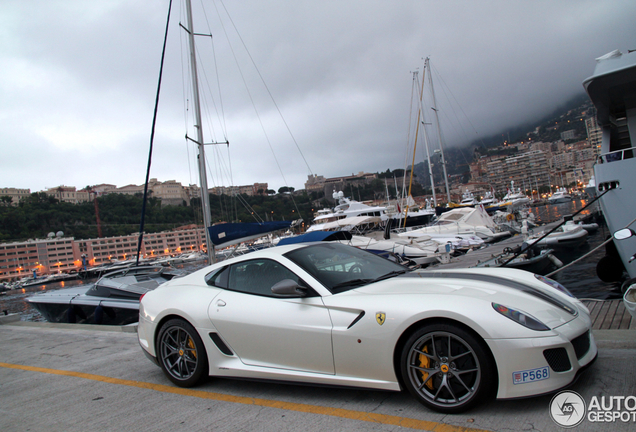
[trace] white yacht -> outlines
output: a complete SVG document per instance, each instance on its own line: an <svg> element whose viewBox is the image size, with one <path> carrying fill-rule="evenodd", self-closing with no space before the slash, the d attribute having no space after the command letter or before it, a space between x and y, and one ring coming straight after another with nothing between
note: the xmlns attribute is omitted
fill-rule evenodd
<svg viewBox="0 0 636 432"><path fill-rule="evenodd" d="M412 226L424 225L428 223L434 215L434 210L430 209L420 209L416 207L409 208L408 214L404 211L388 214L386 206L370 206L361 202L350 199L344 196L344 192L333 192L333 198L337 200L339 204L330 213L325 209L319 211L317 216L314 218L312 226L308 228L307 232L328 229L334 225L326 225L331 223L340 221L345 218L360 217L366 216L380 218L381 223L389 223L391 227L404 226ZM401 221L404 217L406 214L406 221L404 225Z"/></svg>
<svg viewBox="0 0 636 432"><path fill-rule="evenodd" d="M636 183L636 99L636 52L629 52L625 54L616 50L596 59L594 74L583 82L584 87L596 108L598 123L602 130L602 139L601 150L594 167L594 173L597 195L603 195L600 199L601 207L610 232L613 233L623 228L633 228L636 217L636 195L633 190ZM636 251L636 237L632 236L623 240L614 242L625 268L631 278L636 278L636 261L629 262L630 258Z"/></svg>
<svg viewBox="0 0 636 432"><path fill-rule="evenodd" d="M562 187L563 188L558 188L556 192L555 192L548 198L548 202L551 204L556 204L568 202L572 201L572 197L567 191L567 189Z"/></svg>
<svg viewBox="0 0 636 432"><path fill-rule="evenodd" d="M507 207L510 209L515 209L530 203L530 199L522 192L520 188L515 191L514 185L514 181L511 181L511 188L509 188L507 194L503 198L500 204L501 207Z"/></svg>
<svg viewBox="0 0 636 432"><path fill-rule="evenodd" d="M458 206L462 207L469 206L469 207L474 206L478 203L473 194L466 189L462 196L462 199Z"/></svg>

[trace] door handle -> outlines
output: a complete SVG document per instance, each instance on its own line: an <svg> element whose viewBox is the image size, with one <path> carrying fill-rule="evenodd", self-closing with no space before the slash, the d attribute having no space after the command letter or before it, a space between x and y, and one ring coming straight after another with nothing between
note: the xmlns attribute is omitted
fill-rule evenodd
<svg viewBox="0 0 636 432"><path fill-rule="evenodd" d="M226 306L226 302L222 300L218 300L216 304L217 304L218 307L222 307Z"/></svg>

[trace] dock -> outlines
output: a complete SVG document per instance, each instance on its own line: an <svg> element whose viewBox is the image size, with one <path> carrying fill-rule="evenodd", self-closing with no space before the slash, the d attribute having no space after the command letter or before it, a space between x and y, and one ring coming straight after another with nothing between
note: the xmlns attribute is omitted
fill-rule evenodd
<svg viewBox="0 0 636 432"><path fill-rule="evenodd" d="M593 330L636 330L636 319L633 318L626 309L622 299L614 300L583 300L583 302L590 311L590 315L592 320L592 326Z"/></svg>

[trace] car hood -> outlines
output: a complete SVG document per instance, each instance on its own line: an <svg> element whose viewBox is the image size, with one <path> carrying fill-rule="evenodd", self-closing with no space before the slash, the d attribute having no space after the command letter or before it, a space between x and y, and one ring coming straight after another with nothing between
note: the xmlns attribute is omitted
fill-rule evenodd
<svg viewBox="0 0 636 432"><path fill-rule="evenodd" d="M483 303L498 303L521 311L532 316L551 328L555 328L568 322L576 317L583 307L580 301L569 297L550 286L537 280L533 274L521 270L503 269L463 269L459 271L417 271L354 289L356 293L374 295L410 295L459 296L476 299L475 307L484 307Z"/></svg>

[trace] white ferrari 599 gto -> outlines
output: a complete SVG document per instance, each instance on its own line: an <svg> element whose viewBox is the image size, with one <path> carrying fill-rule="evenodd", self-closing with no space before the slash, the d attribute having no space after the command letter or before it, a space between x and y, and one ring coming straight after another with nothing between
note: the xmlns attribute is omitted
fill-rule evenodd
<svg viewBox="0 0 636 432"><path fill-rule="evenodd" d="M404 387L423 404L439 412L459 413L492 395L502 399L524 397L553 392L572 383L580 371L597 357L597 350L591 331L590 311L561 285L545 277L514 269L467 269L452 271L412 271L371 253L337 243L314 243L280 246L256 252L215 264L182 278L174 279L143 295L140 305L138 336L143 351L162 368L168 378L178 386L191 387L207 376L252 378L401 391Z"/></svg>

